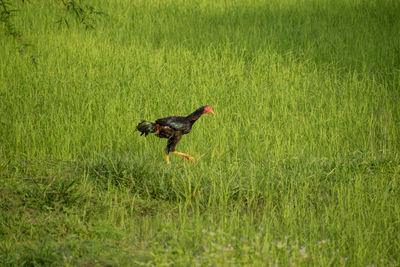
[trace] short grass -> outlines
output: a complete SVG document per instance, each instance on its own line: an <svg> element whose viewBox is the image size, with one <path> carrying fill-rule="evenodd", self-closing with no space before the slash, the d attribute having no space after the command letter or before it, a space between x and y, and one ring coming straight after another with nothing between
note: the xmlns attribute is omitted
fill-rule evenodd
<svg viewBox="0 0 400 267"><path fill-rule="evenodd" d="M177 266L264 266L268 265L327 266L398 266L400 262L400 33L400 2L387 0L357 1L342 0L204 1L91 1L94 6L108 14L97 18L96 30L87 30L55 6L58 1L33 1L15 4L22 9L14 19L15 26L24 33L22 41L2 34L0 43L0 266L130 266L134 265ZM166 166L162 152L167 142L152 136L143 139L134 129L141 119L153 120L167 115L185 115L205 104L212 106L216 115L203 116L177 146L178 151L186 152L198 159L195 164L171 155L172 165ZM69 28L55 22L65 15L69 20Z"/></svg>

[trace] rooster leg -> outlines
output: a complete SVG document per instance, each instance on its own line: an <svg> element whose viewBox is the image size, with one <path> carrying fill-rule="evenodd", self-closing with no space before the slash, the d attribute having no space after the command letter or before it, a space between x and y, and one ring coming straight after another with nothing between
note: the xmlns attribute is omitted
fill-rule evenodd
<svg viewBox="0 0 400 267"><path fill-rule="evenodd" d="M189 155L181 152L173 151L175 152L171 152L177 155L182 156L189 160L193 162L195 161L195 159Z"/></svg>
<svg viewBox="0 0 400 267"><path fill-rule="evenodd" d="M170 164L169 156L170 155L166 154L165 157L167 164Z"/></svg>

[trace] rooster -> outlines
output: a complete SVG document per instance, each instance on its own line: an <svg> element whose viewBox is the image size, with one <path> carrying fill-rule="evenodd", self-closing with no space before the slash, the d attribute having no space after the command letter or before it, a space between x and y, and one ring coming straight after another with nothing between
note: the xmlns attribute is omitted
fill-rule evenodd
<svg viewBox="0 0 400 267"><path fill-rule="evenodd" d="M154 122L146 121L144 120L137 125L136 128L141 134L146 136L150 133L155 133L160 138L168 138L166 149L165 147L165 157L167 164L170 164L169 155L170 152L177 155L182 156L189 160L195 162L194 158L189 155L185 153L175 151L175 147L180 140L184 134L188 134L191 130L194 123L204 114L214 114L213 109L209 106L202 106L195 111L189 115L185 117L181 116L172 116L164 118L158 119Z"/></svg>

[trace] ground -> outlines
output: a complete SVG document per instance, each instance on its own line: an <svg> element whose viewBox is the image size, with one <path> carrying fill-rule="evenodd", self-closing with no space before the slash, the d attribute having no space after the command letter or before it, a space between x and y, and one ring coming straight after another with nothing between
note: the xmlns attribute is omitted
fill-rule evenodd
<svg viewBox="0 0 400 267"><path fill-rule="evenodd" d="M396 1L294 1L135 1L85 1L108 15L95 15L94 29L88 29L54 2L32 1L14 3L20 11L12 18L16 28L23 33L21 40L0 31L0 182L0 265L127 266L138 265L173 266L234 266L287 265L308 266L347 265L352 266L399 266L400 178L400 111L399 98L400 64L399 57L400 4ZM177 150L187 152L196 159L195 163L171 156L171 164L167 165L163 157L165 141L154 136L142 137L134 130L138 122L173 115L186 115L202 105L212 105L216 115L202 117L177 146ZM55 23L61 18L68 19L69 25Z"/></svg>

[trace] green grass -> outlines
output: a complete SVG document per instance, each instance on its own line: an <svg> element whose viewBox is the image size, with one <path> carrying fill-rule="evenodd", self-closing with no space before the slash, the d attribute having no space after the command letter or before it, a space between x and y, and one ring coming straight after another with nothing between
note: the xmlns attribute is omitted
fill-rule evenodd
<svg viewBox="0 0 400 267"><path fill-rule="evenodd" d="M15 4L22 9L13 19L15 26L24 34L22 40L33 45L25 48L22 41L1 33L0 52L0 266L129 266L133 265L180 266L263 266L267 265L330 266L396 266L400 264L400 37L400 2L387 0L359 1L294 1L127 1L114 1L91 1L96 7L109 15L97 17L96 30L87 30L55 6L57 2L35 1ZM177 150L191 154L198 160L191 164L172 154L170 166L166 165L162 154L167 141L151 136L144 138L133 130L141 119L151 120L170 115L185 115L205 104L212 106L216 115L203 116L177 146ZM59 26L56 22L61 16L67 16L71 27Z"/></svg>

